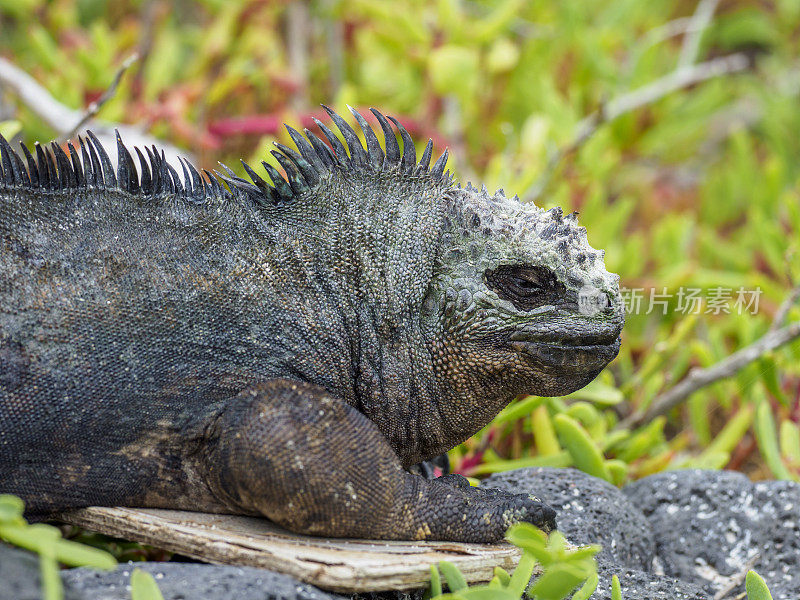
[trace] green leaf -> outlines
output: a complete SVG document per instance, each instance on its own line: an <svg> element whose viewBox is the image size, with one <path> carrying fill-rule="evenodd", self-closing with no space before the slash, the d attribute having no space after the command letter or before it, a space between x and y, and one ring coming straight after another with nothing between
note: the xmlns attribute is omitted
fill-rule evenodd
<svg viewBox="0 0 800 600"><path fill-rule="evenodd" d="M22 518L24 510L24 502L18 497L8 494L2 494L0 497L0 523L11 523L18 524L18 521Z"/></svg>
<svg viewBox="0 0 800 600"><path fill-rule="evenodd" d="M83 566L111 570L117 566L117 562L111 554L102 550L74 542L62 539L59 530L49 525L43 524L27 525L24 521L20 524L0 523L0 538L4 539L14 545L40 554L45 550L51 554L55 560L68 566L79 567Z"/></svg>
<svg viewBox="0 0 800 600"><path fill-rule="evenodd" d="M617 575L612 575L612 600L623 600L622 592L620 583Z"/></svg>
<svg viewBox="0 0 800 600"><path fill-rule="evenodd" d="M497 460L480 464L470 470L470 473L476 475L500 472L522 468L535 467L547 467L564 468L572 465L572 459L568 452L562 451L555 455L524 457L519 459Z"/></svg>
<svg viewBox="0 0 800 600"><path fill-rule="evenodd" d="M42 591L44 600L61 600L63 597L63 585L60 576L58 564L52 557L45 554L40 554L39 564L42 587Z"/></svg>
<svg viewBox="0 0 800 600"><path fill-rule="evenodd" d="M591 544L583 546L566 551L564 558L572 562L577 562L592 558L602 550L602 545L596 544Z"/></svg>
<svg viewBox="0 0 800 600"><path fill-rule="evenodd" d="M631 432L626 429L617 429L608 433L603 440L602 451L615 451L620 452L627 445L628 440L632 439Z"/></svg>
<svg viewBox="0 0 800 600"><path fill-rule="evenodd" d="M31 27L28 33L30 44L29 49L43 65L50 69L56 69L59 65L59 61L63 58L64 54L60 49L53 36L53 32L48 30L38 23Z"/></svg>
<svg viewBox="0 0 800 600"><path fill-rule="evenodd" d="M27 17L33 16L35 10L42 4L42 0L0 0L0 13L5 13L20 19Z"/></svg>
<svg viewBox="0 0 800 600"><path fill-rule="evenodd" d="M704 453L725 452L731 453L734 450L750 427L755 410L753 404L749 403L741 407L728 421L716 437L706 449Z"/></svg>
<svg viewBox="0 0 800 600"><path fill-rule="evenodd" d="M20 121L14 120L9 120L7 121L0 122L0 136L2 136L9 140L22 130L22 125Z"/></svg>
<svg viewBox="0 0 800 600"><path fill-rule="evenodd" d="M503 568L499 567L494 567L494 575L499 581L503 587L507 587L510 581L511 577Z"/></svg>
<svg viewBox="0 0 800 600"><path fill-rule="evenodd" d="M528 552L523 552L518 564L513 573L506 588L517 598L521 597L529 583L536 563L534 556Z"/></svg>
<svg viewBox="0 0 800 600"><path fill-rule="evenodd" d="M47 535L42 535L30 526L23 522L23 524L0 524L0 538L16 546L38 553L40 546L47 543L49 538Z"/></svg>
<svg viewBox="0 0 800 600"><path fill-rule="evenodd" d="M152 575L136 567L131 574L130 580L131 588L131 600L164 600L155 580Z"/></svg>
<svg viewBox="0 0 800 600"><path fill-rule="evenodd" d="M502 37L494 41L490 49L486 58L486 62L487 70L492 73L503 73L513 69L519 59L520 53L519 49L516 44L507 38Z"/></svg>
<svg viewBox="0 0 800 600"><path fill-rule="evenodd" d="M464 600L519 600L520 596L502 588L492 588L488 586L477 586L458 592L455 596Z"/></svg>
<svg viewBox="0 0 800 600"><path fill-rule="evenodd" d="M730 453L723 451L710 452L706 451L700 455L684 462L680 468L687 468L705 470L717 470L721 469L730 462Z"/></svg>
<svg viewBox="0 0 800 600"><path fill-rule="evenodd" d="M624 449L618 453L618 457L622 460L629 463L643 456L652 449L664 441L663 431L666 421L665 417L661 416L656 418L645 427L630 438L624 444Z"/></svg>
<svg viewBox="0 0 800 600"><path fill-rule="evenodd" d="M494 424L502 424L508 422L513 422L526 417L534 411L534 409L543 403L544 399L538 396L528 396L520 400L509 405L498 414L493 421Z"/></svg>
<svg viewBox="0 0 800 600"><path fill-rule="evenodd" d="M481 42L495 38L519 13L524 5L524 0L506 0L503 2L495 3L493 12L481 19L477 21L477 28L474 33L474 37L476 41Z"/></svg>
<svg viewBox="0 0 800 600"><path fill-rule="evenodd" d="M577 468L589 474L611 482L611 475L605 463L604 458L597 445L582 426L573 419L564 414L558 414L552 419L559 439L572 457Z"/></svg>
<svg viewBox="0 0 800 600"><path fill-rule="evenodd" d="M777 367L775 359L768 355L760 358L759 363L759 371L761 375L761 379L765 387L773 397L777 399L783 406L790 407L790 401L782 391Z"/></svg>
<svg viewBox="0 0 800 600"><path fill-rule="evenodd" d="M572 596L572 600L588 600L593 595L597 588L599 583L599 576L596 572L589 576L583 586Z"/></svg>
<svg viewBox="0 0 800 600"><path fill-rule="evenodd" d="M463 575L457 567L452 563L448 561L441 561L438 564L440 570L446 581L451 592L458 592L467 588L467 584Z"/></svg>
<svg viewBox="0 0 800 600"><path fill-rule="evenodd" d="M561 532L556 530L551 533L548 537L547 544L547 549L555 559L563 558L565 554L567 546L566 543L566 539Z"/></svg>
<svg viewBox="0 0 800 600"><path fill-rule="evenodd" d="M598 410L590 403L583 401L579 401L571 404L567 410L566 414L580 422L583 426L587 428L602 419L602 416Z"/></svg>
<svg viewBox="0 0 800 600"><path fill-rule="evenodd" d="M621 486L626 480L628 476L628 470L629 468L627 463L621 460L612 459L605 462L607 468L611 476L611 482L616 486Z"/></svg>
<svg viewBox="0 0 800 600"><path fill-rule="evenodd" d="M792 475L782 461L778 445L778 437L770 405L765 399L761 399L756 410L755 419L755 433L759 449L764 460L777 479L792 479Z"/></svg>
<svg viewBox="0 0 800 600"><path fill-rule="evenodd" d="M769 16L755 7L744 7L736 11L722 15L715 20L715 25L711 31L712 40L727 51L739 50L744 47L771 46L780 42L779 33Z"/></svg>
<svg viewBox="0 0 800 600"><path fill-rule="evenodd" d="M434 49L430 54L428 60L428 69L434 89L441 94L450 94L455 93L463 97L468 96L474 89L477 83L479 60L477 51L473 48L455 45L447 45Z"/></svg>
<svg viewBox="0 0 800 600"><path fill-rule="evenodd" d="M528 523L521 522L513 525L509 528L506 534L506 539L511 543L519 547L524 550L538 552L545 551L547 546L547 535L539 529Z"/></svg>
<svg viewBox="0 0 800 600"><path fill-rule="evenodd" d="M565 398L585 400L604 406L612 406L618 404L624 400L624 396L622 392L615 387L603 383L596 379L585 387L570 394Z"/></svg>
<svg viewBox="0 0 800 600"><path fill-rule="evenodd" d="M787 460L800 467L800 427L788 419L784 419L781 424L780 429L780 443L781 453Z"/></svg>
<svg viewBox="0 0 800 600"><path fill-rule="evenodd" d="M711 440L711 429L709 404L710 400L709 394L705 393L695 393L688 398L687 402L687 406L689 410L689 418L691 425L691 429L697 439L699 444L705 446L709 444Z"/></svg>
<svg viewBox="0 0 800 600"><path fill-rule="evenodd" d="M56 558L60 562L68 566L79 567L89 567L104 570L112 570L116 568L118 564L115 558L109 553L103 550L82 544L62 539L57 539L55 546Z"/></svg>
<svg viewBox="0 0 800 600"><path fill-rule="evenodd" d="M771 594L763 578L751 569L746 575L745 584L748 600L772 600Z"/></svg>
<svg viewBox="0 0 800 600"><path fill-rule="evenodd" d="M39 566L44 600L60 600L63 596L63 588L55 555L55 544L61 535L59 530L43 523L25 527L32 544L36 546L34 551L39 554Z"/></svg>
<svg viewBox="0 0 800 600"><path fill-rule="evenodd" d="M592 574L579 566L562 563L557 563L548 568L544 572L531 587L529 591L529 596L545 599L555 598L559 599L564 598L584 582Z"/></svg>
<svg viewBox="0 0 800 600"><path fill-rule="evenodd" d="M562 450L557 438L548 409L545 405L540 405L535 408L531 416L532 431L536 448L540 456L553 456L559 454Z"/></svg>
<svg viewBox="0 0 800 600"><path fill-rule="evenodd" d="M438 569L435 565L431 565L430 568L431 584L430 588L431 597L434 598L441 596L442 592L441 577Z"/></svg>

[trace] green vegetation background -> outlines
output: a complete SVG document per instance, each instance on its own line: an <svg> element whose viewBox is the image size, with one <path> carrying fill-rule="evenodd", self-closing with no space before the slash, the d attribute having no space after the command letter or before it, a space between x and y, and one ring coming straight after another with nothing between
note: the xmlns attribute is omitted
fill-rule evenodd
<svg viewBox="0 0 800 600"><path fill-rule="evenodd" d="M531 2L335 0L300 3L260 1L0 0L0 55L29 73L60 101L74 109L84 109L108 88L121 64L133 51L141 54L97 117L102 120L143 125L151 134L185 149L203 166L266 158L273 139L292 145L279 123L312 127L321 101L338 109L374 106L403 120L420 143L432 137L439 152L449 145L456 177L532 198L541 206L578 210L594 247L606 249L607 269L621 274L623 287L643 289L642 311L628 316L620 356L591 386L567 399L526 398L516 402L480 434L451 453L455 469L472 476L524 465L576 466L619 484L663 469L684 467L735 468L755 477L800 478L800 342L769 353L731 378L698 391L676 409L633 430L619 428L618 421L635 409L643 409L695 367L709 366L765 334L780 303L800 280L800 1L725 0L700 38L695 63L739 53L749 66L663 95L600 126L587 141L574 145L583 118L607 110L621 95L668 79L687 52L686 32L696 1L641 0ZM716 290L762 290L757 314L702 306L698 315L680 312L675 295L683 285L711 298ZM0 88L0 132L31 142L59 136L17 98ZM666 312L659 304L647 315L649 290L673 295ZM800 309L794 307L788 320L800 320Z"/></svg>

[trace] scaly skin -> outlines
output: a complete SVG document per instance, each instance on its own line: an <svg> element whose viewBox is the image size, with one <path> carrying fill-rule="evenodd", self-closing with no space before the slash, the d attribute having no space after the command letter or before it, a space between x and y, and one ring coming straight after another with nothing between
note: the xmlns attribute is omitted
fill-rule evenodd
<svg viewBox="0 0 800 600"><path fill-rule="evenodd" d="M430 169L430 144L418 165L409 135L396 123L404 143L402 154L387 119L375 112L386 137L385 153L361 115L354 113L366 135L366 151L340 116L330 113L347 141L349 151L320 123L333 148L289 130L301 154L280 146L286 180L272 171L273 186L252 172L252 183L230 174L202 179L190 166L183 181L154 153L140 159L142 177L121 142L116 172L97 141L87 141L69 158L58 149L27 160L0 141L0 491L23 497L32 516L88 505L124 505L263 515L294 531L319 535L392 539L437 539L488 542L500 539L510 524L523 519L552 530L556 515L534 497L470 488L458 475L426 480L408 469L445 452L480 429L520 393L562 395L586 385L617 353L622 320L617 277L608 273L573 217L474 189L456 187L444 170L446 154ZM579 303L589 289L597 303L589 310Z"/></svg>

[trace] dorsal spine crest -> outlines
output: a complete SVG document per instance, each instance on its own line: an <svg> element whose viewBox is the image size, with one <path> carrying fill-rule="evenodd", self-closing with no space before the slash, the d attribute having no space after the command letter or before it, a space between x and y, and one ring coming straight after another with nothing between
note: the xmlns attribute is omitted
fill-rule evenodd
<svg viewBox="0 0 800 600"><path fill-rule="evenodd" d="M345 143L322 122L314 119L328 143L305 128L305 137L292 127L286 127L298 150L276 143L272 153L283 168L285 175L267 163L261 162L271 182L264 179L242 160L244 169L251 181L241 178L225 165L220 163L224 172L202 170L203 174L187 160L180 159L183 178L156 147L134 148L139 167L117 131L116 136L118 164L115 170L104 147L91 131L78 139L78 148L68 144L69 155L55 142L47 149L35 143L35 156L21 143L22 156L13 149L6 139L0 136L0 188L60 191L91 189L118 191L145 197L178 196L196 203L217 198L249 200L262 207L289 203L314 188L325 175L335 169L345 172L393 170L409 177L427 177L449 185L453 177L444 170L448 155L447 149L430 168L433 144L429 139L420 162L416 162L416 152L413 141L407 130L393 117L386 117L375 109L369 109L377 120L384 136L384 152L374 130L359 112L348 107L362 130L366 143L365 149L352 127L328 106L322 106L341 133ZM403 143L402 151L389 121L394 124Z"/></svg>

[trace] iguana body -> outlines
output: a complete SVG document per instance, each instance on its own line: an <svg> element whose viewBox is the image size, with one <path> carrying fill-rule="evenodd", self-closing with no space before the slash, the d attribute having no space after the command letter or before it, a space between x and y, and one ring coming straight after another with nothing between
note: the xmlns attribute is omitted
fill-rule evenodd
<svg viewBox="0 0 800 600"><path fill-rule="evenodd" d="M622 321L616 277L608 274L572 218L453 184L444 170L446 154L429 170L430 143L418 165L409 135L400 127L403 153L386 118L376 113L386 137L385 154L367 123L356 113L367 140L367 151L341 117L331 113L348 146L320 124L334 151L310 133L307 139L290 130L301 154L280 146L286 180L271 169L272 186L253 173L253 184L231 175L203 178L190 166L183 179L154 152L139 156L141 178L128 151L119 141L119 167L114 171L97 139L86 140L69 157L61 151L15 154L3 139L0 184L0 491L22 496L31 515L87 505L145 506L264 515L295 531L336 536L494 541L517 519L553 527L554 513L532 497L468 488L457 475L429 481L404 469L451 449L483 426L518 393L563 394L585 385L616 355ZM588 285L600 290L601 308L589 316L578 309L578 291Z"/></svg>

